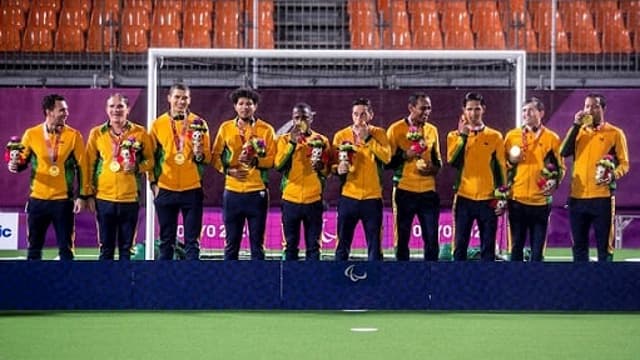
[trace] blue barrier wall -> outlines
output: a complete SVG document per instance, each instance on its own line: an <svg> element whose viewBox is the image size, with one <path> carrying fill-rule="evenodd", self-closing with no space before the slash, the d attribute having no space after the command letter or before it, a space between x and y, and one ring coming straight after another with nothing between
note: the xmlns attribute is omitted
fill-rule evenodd
<svg viewBox="0 0 640 360"><path fill-rule="evenodd" d="M451 310L560 311L640 311L640 264L636 263L490 263L468 262L429 263L419 262L397 263L341 262L228 262L209 261L197 262L47 262L3 261L0 265L0 310L84 310L159 309L177 310L188 309L311 309Z"/></svg>

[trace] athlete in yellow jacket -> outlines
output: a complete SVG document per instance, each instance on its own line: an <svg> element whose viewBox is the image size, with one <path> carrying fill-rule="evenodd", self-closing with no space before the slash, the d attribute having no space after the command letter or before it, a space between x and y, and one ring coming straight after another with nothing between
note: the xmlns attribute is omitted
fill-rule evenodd
<svg viewBox="0 0 640 360"><path fill-rule="evenodd" d="M107 100L106 109L108 121L91 129L87 144L86 154L90 179L90 194L95 196L95 204L93 199L89 200L90 207L96 209L96 216L101 260L113 260L116 244L119 249L119 260L129 260L137 229L140 194L142 190L141 175L152 170L154 163L154 152L153 143L145 128L128 120L129 110L129 102L127 97L121 94L112 94Z"/></svg>
<svg viewBox="0 0 640 360"><path fill-rule="evenodd" d="M178 217L179 213L183 215L185 256L186 260L198 260L200 252L200 233L202 225L203 205L202 177L206 166L211 160L210 137L206 121L196 114L189 111L191 96L190 90L186 84L178 83L171 87L167 98L171 109L157 118L151 126L150 133L155 149L155 159L154 170L150 177L152 189L155 196L154 202L160 227L159 260L172 260L174 255Z"/></svg>
<svg viewBox="0 0 640 360"><path fill-rule="evenodd" d="M285 260L295 260L299 259L300 226L304 226L305 254L305 260L319 260L323 220L323 204L322 197L328 173L331 148L328 138L310 129L315 114L307 103L298 103L293 107L292 116L293 125L289 133L280 136L277 141L277 150L275 160L275 168L282 173L281 187L282 193L281 211L282 215L282 226L285 239L283 243Z"/></svg>
<svg viewBox="0 0 640 360"><path fill-rule="evenodd" d="M33 260L41 259L47 228L53 223L61 260L72 260L74 256L73 240L75 236L74 221L74 214L84 208L87 191L86 181L88 180L83 138L79 131L65 124L70 112L65 97L55 94L44 96L42 107L45 118L44 122L27 129L21 139L22 149L19 159L9 162L8 167L11 172L19 172L31 165L30 188L29 200L27 204L28 248L27 258ZM73 186L76 178L78 183L77 187Z"/></svg>
<svg viewBox="0 0 640 360"><path fill-rule="evenodd" d="M495 245L497 230L497 217L505 211L501 205L506 203L506 198L498 199L506 194L506 182L503 138L499 131L487 127L484 123L483 117L486 110L486 105L481 93L470 92L465 95L463 102L463 115L458 125L458 129L450 132L447 137L447 151L449 164L457 169L457 177L454 186L455 193L453 206L454 230L453 259L458 261L467 259L467 252L473 221L477 220L480 232L481 252L481 261L495 261Z"/></svg>
<svg viewBox="0 0 640 360"><path fill-rule="evenodd" d="M569 209L573 246L574 261L580 262L589 261L589 229L593 226L597 245L598 261L611 261L613 257L613 223L615 216L615 197L616 181L629 171L629 158L626 137L623 131L605 120L606 98L599 94L590 94L585 98L584 109L575 113L573 126L569 130L561 146L561 155L565 157L573 156L573 167L571 175L571 189L569 203ZM598 174L599 164L602 172Z"/></svg>
<svg viewBox="0 0 640 360"><path fill-rule="evenodd" d="M244 224L248 222L249 234L252 259L261 260L265 259L264 248L264 240L269 202L267 185L268 181L268 170L273 167L276 150L275 136L273 127L265 121L254 117L259 101L259 94L252 89L239 88L230 95L237 117L222 123L215 138L213 149L213 166L225 176L225 189L223 195L223 215L226 233L224 256L225 260L238 260Z"/></svg>
<svg viewBox="0 0 640 360"><path fill-rule="evenodd" d="M432 107L431 100L425 93L415 93L410 96L408 105L409 115L391 124L387 131L387 135L390 143L392 158L387 167L394 171L393 181L394 187L392 196L394 216L394 240L397 260L406 261L410 259L409 243L413 219L417 216L421 227L424 246L424 261L437 261L439 254L438 231L440 208L440 201L436 188L436 176L442 165L438 129L432 124L428 123Z"/></svg>
<svg viewBox="0 0 640 360"><path fill-rule="evenodd" d="M391 160L391 149L384 129L369 124L374 115L372 106L369 100L361 98L352 102L352 115L353 125L340 130L334 135L332 147L338 152L338 163L334 168L341 181L341 192L338 205L338 241L336 251L336 260L348 260L354 233L358 221L362 221L368 248L368 260L375 261L383 259L381 244L382 212L382 179L383 167Z"/></svg>
<svg viewBox="0 0 640 360"><path fill-rule="evenodd" d="M544 116L544 105L537 97L526 100L522 109L523 126L510 130L505 137L505 153L507 157L508 174L510 185L510 198L508 206L510 249L512 261L524 261L523 250L528 234L530 239L531 249L530 261L542 261L551 209L552 194L557 188L565 172L564 162L559 153L560 147L560 139L557 134L543 125L541 120Z"/></svg>

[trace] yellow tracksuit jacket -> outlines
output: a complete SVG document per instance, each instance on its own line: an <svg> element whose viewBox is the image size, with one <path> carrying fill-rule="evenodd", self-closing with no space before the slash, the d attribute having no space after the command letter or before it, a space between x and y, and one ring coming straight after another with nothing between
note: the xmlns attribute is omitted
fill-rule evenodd
<svg viewBox="0 0 640 360"><path fill-rule="evenodd" d="M494 198L494 189L506 184L505 161L503 138L499 131L485 126L481 131L472 131L467 135L460 134L457 130L449 132L447 139L447 152L449 164L457 169L457 177L454 185L454 189L458 195L471 200L488 200Z"/></svg>
<svg viewBox="0 0 640 360"><path fill-rule="evenodd" d="M264 190L268 181L268 170L273 167L276 150L275 135L273 127L265 121L258 119L249 127L244 135L242 135L237 125L237 119L231 119L222 123L215 138L212 152L213 160L213 166L220 172L226 175L225 182L225 189L236 192L243 193ZM259 157L257 166L250 169L247 178L243 180L227 175L227 169L241 165L238 160L245 142L252 136L259 138L265 141L266 153L265 157Z"/></svg>
<svg viewBox="0 0 640 360"><path fill-rule="evenodd" d="M507 165L512 183L511 188L511 199L529 205L544 205L548 203L547 197L539 187L538 182L542 177L541 172L548 162L554 164L559 172L558 186L565 172L565 165L563 160L560 156L560 138L556 133L543 126L539 130L539 134L520 128L510 130L505 137L505 148L504 146L505 157L508 157L509 150L514 146L519 146L523 153L522 159L516 166L512 166L507 161ZM526 142L526 150L524 145Z"/></svg>
<svg viewBox="0 0 640 360"><path fill-rule="evenodd" d="M197 114L190 113L185 120L173 121L166 112L157 118L151 126L150 133L155 151L154 160L154 170L150 177L150 182L157 182L158 187L173 191L185 191L200 188L205 166L211 162L211 146L208 128L203 137L203 145L204 159L200 162L196 162L193 155L193 147L189 129L194 120L200 118ZM175 157L178 151L171 122L175 122L176 135L180 137L185 132L183 153L185 160L182 165L177 164ZM206 120L203 125L207 126Z"/></svg>
<svg viewBox="0 0 640 360"><path fill-rule="evenodd" d="M370 126L369 132L369 136L362 144L354 145L355 149L352 164L352 170L342 177L343 183L341 191L341 195L358 200L373 199L378 199L382 197L382 182L383 166L389 162L391 158L391 151L385 130L379 127ZM334 136L332 144L335 152L343 141L348 141L355 144L355 140L351 126L349 126L338 131Z"/></svg>
<svg viewBox="0 0 640 360"><path fill-rule="evenodd" d="M135 202L139 200L141 185L141 173L152 171L154 164L154 153L153 142L143 126L128 122L122 135L118 138L111 135L108 122L91 129L87 144L86 154L90 179L90 194L95 195L97 199L118 202ZM114 153L118 148L120 143L127 138L141 143L141 148L136 154L136 172L126 172L121 169L116 172L111 171L108 165L117 160L118 154Z"/></svg>
<svg viewBox="0 0 640 360"><path fill-rule="evenodd" d="M436 191L436 186L435 176L424 176L419 174L417 167L417 159L404 159L403 155L408 150L411 145L411 141L406 138L409 129L409 125L407 119L401 119L391 124L387 131L392 157L391 163L387 166L394 170L393 180L398 189L414 192L421 192ZM442 162L438 132L437 128L433 124L425 123L422 127L422 132L426 147L426 150L422 153L421 158L437 167L442 167Z"/></svg>

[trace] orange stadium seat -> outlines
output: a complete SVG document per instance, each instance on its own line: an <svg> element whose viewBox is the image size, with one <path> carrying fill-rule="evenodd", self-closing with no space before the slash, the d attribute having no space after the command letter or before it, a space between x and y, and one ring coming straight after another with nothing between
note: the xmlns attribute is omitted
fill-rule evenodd
<svg viewBox="0 0 640 360"><path fill-rule="evenodd" d="M551 30L547 29L538 33L538 47L540 52L547 53L551 52L551 36L550 31ZM566 32L562 31L558 31L556 35L556 52L560 54L561 53L570 53L568 40Z"/></svg>
<svg viewBox="0 0 640 360"><path fill-rule="evenodd" d="M8 8L12 7L21 8L25 13L29 11L30 5L30 1L28 0L3 0L0 2L0 6L3 8Z"/></svg>
<svg viewBox="0 0 640 360"><path fill-rule="evenodd" d="M122 14L121 22L123 26L135 27L144 29L145 31L150 29L150 25L149 12L145 9L141 7L137 7L127 8L125 7Z"/></svg>
<svg viewBox="0 0 640 360"><path fill-rule="evenodd" d="M436 0L408 0L407 8L408 12L412 15L421 12L427 12L438 11L438 6Z"/></svg>
<svg viewBox="0 0 640 360"><path fill-rule="evenodd" d="M597 33L595 29L590 29L585 27L580 29L575 29L571 34L570 46L571 52L579 54L598 54L602 52L600 44Z"/></svg>
<svg viewBox="0 0 640 360"><path fill-rule="evenodd" d="M130 8L131 9L135 8L138 9L143 9L147 11L147 13L151 13L152 9L153 9L152 2L151 0L123 0L124 4L124 9Z"/></svg>
<svg viewBox="0 0 640 360"><path fill-rule="evenodd" d="M240 7L236 0L218 0L215 4L215 18L214 47L225 48L240 48L239 27L239 21Z"/></svg>
<svg viewBox="0 0 640 360"><path fill-rule="evenodd" d="M189 27L185 27L183 33L183 47L188 48L210 48L212 44L211 37L211 30L204 27L197 27L191 26Z"/></svg>
<svg viewBox="0 0 640 360"><path fill-rule="evenodd" d="M20 30L24 29L26 25L25 20L25 14L23 9L18 7L8 7L0 9L0 25L8 27L9 26L17 28Z"/></svg>
<svg viewBox="0 0 640 360"><path fill-rule="evenodd" d="M85 50L85 45L84 32L80 28L73 26L60 26L56 32L55 37L55 41L54 52L81 52Z"/></svg>
<svg viewBox="0 0 640 360"><path fill-rule="evenodd" d="M384 48L389 49L411 49L411 37L409 29L409 23L406 2L403 0L393 0L390 5L390 12L391 16L388 20L388 25L383 32L383 40Z"/></svg>
<svg viewBox="0 0 640 360"><path fill-rule="evenodd" d="M502 30L503 28L500 14L497 10L477 9L472 15L471 28L474 33L478 33L479 31L486 30L492 31L495 30Z"/></svg>
<svg viewBox="0 0 640 360"><path fill-rule="evenodd" d="M122 52L127 53L139 53L147 51L149 43L148 44L147 30L140 26L123 25L121 29L120 36L120 48Z"/></svg>
<svg viewBox="0 0 640 360"><path fill-rule="evenodd" d="M274 38L274 22L273 18L274 6L273 0L260 0L258 4L258 18L257 22L258 36L257 48L267 48L271 49L275 47ZM247 15L250 23L253 23L253 1L249 0L247 4ZM249 28L247 47L252 48L253 46L253 29Z"/></svg>
<svg viewBox="0 0 640 360"><path fill-rule="evenodd" d="M604 11L612 11L619 10L618 7L618 1L616 0L599 0L595 1L591 1L591 9L593 12Z"/></svg>
<svg viewBox="0 0 640 360"><path fill-rule="evenodd" d="M184 5L185 11L191 11L195 9L201 9L205 10L209 12L213 12L214 8L213 3L214 5L214 2L210 0L185 0L185 4Z"/></svg>
<svg viewBox="0 0 640 360"><path fill-rule="evenodd" d="M156 28L161 27L167 27L176 30L176 31L181 30L182 26L181 17L180 12L179 12L173 8L167 8L156 8L153 13L152 26Z"/></svg>
<svg viewBox="0 0 640 360"><path fill-rule="evenodd" d="M498 10L496 1L494 0L476 0L474 1L470 1L468 4L468 9L471 14L473 14L479 11L496 11Z"/></svg>
<svg viewBox="0 0 640 360"><path fill-rule="evenodd" d="M628 54L634 52L630 36L629 31L624 28L618 27L609 27L604 29L602 33L602 51L608 53L621 53Z"/></svg>
<svg viewBox="0 0 640 360"><path fill-rule="evenodd" d="M438 7L439 11L443 14L449 11L454 11L458 12L467 10L467 4L466 0L439 0L438 3Z"/></svg>
<svg viewBox="0 0 640 360"><path fill-rule="evenodd" d="M566 31L571 32L582 29L589 29L589 30L594 28L593 17L590 11L586 10L577 10L569 13L565 13L563 17L562 17L565 28Z"/></svg>
<svg viewBox="0 0 640 360"><path fill-rule="evenodd" d="M620 11L621 9L624 13L636 10L640 10L640 0L620 0Z"/></svg>
<svg viewBox="0 0 640 360"><path fill-rule="evenodd" d="M4 25L0 25L0 52L16 52L21 50L21 45L20 30L14 26L9 25L9 26Z"/></svg>
<svg viewBox="0 0 640 360"><path fill-rule="evenodd" d="M523 13L527 11L526 4L526 0L500 0L498 1L499 9L500 11L509 12L514 12Z"/></svg>
<svg viewBox="0 0 640 360"><path fill-rule="evenodd" d="M368 0L349 0L350 18L350 43L352 49L380 49L380 40L377 25L377 18L373 2Z"/></svg>
<svg viewBox="0 0 640 360"><path fill-rule="evenodd" d="M640 32L640 8L636 9L627 13L627 29L632 32L636 33Z"/></svg>
<svg viewBox="0 0 640 360"><path fill-rule="evenodd" d="M65 8L74 9L78 9L82 10L86 13L89 13L91 10L91 0L64 0L63 5L63 9Z"/></svg>
<svg viewBox="0 0 640 360"><path fill-rule="evenodd" d="M117 46L116 41L116 37L115 28L113 32L108 26L104 28L97 26L90 26L87 32L87 42L86 51L91 53L104 52L108 52L111 48L116 49Z"/></svg>
<svg viewBox="0 0 640 360"><path fill-rule="evenodd" d="M206 28L209 32L212 28L212 24L211 11L204 7L194 7L190 8L189 5L185 5L185 11L183 17L183 25L185 31L189 28Z"/></svg>
<svg viewBox="0 0 640 360"><path fill-rule="evenodd" d="M87 31L89 24L89 22L87 14L85 10L79 9L75 9L64 7L60 13L59 23L59 27L66 26L71 26L80 28L83 31Z"/></svg>
<svg viewBox="0 0 640 360"><path fill-rule="evenodd" d="M471 31L470 21L468 12L464 9L452 8L448 8L448 10L442 14L441 25L442 29L444 33L455 31Z"/></svg>
<svg viewBox="0 0 640 360"><path fill-rule="evenodd" d="M53 49L53 39L52 32L50 29L42 27L29 27L28 25L24 32L22 44L22 51L29 52L51 52Z"/></svg>
<svg viewBox="0 0 640 360"><path fill-rule="evenodd" d="M155 3L154 9L164 8L165 9L172 9L177 11L180 13L184 12L183 11L183 1L181 0L156 0Z"/></svg>
<svg viewBox="0 0 640 360"><path fill-rule="evenodd" d="M594 13L595 17L595 28L600 32L606 31L606 28L625 28L623 13L619 10L614 10L608 9L606 10L602 10Z"/></svg>
<svg viewBox="0 0 640 360"><path fill-rule="evenodd" d="M435 2L431 2L432 5L426 5L414 6L411 15L411 28L413 48L420 49L443 49L443 44L442 35L440 27L440 23L437 10L435 6Z"/></svg>
<svg viewBox="0 0 640 360"><path fill-rule="evenodd" d="M551 8L548 9L542 9L538 11L533 13L533 28L537 33L548 32L552 29L552 19ZM564 31L564 27L562 19L559 13L556 13L556 23L557 31Z"/></svg>
<svg viewBox="0 0 640 360"><path fill-rule="evenodd" d="M468 29L458 29L460 30L455 30L444 32L444 48L448 50L472 50L475 48L474 43L473 33Z"/></svg>
<svg viewBox="0 0 640 360"><path fill-rule="evenodd" d="M56 30L56 11L52 8L34 8L30 11L28 19L27 27L38 28L45 28L51 30Z"/></svg>
<svg viewBox="0 0 640 360"><path fill-rule="evenodd" d="M33 10L38 8L51 9L55 11L55 13L58 13L61 9L61 0L32 0L31 7L29 7Z"/></svg>
<svg viewBox="0 0 640 360"><path fill-rule="evenodd" d="M535 31L533 29L532 21L527 13L523 13L523 17L519 20L524 27L510 27L507 31L507 47L517 49L524 49L528 52L534 53L538 51L538 44Z"/></svg>
<svg viewBox="0 0 640 360"><path fill-rule="evenodd" d="M100 0L95 3L92 9L92 11L99 11L108 12L110 11L116 14L120 14L121 9L121 5L120 0Z"/></svg>
<svg viewBox="0 0 640 360"><path fill-rule="evenodd" d="M151 39L150 43L152 47L160 47L175 48L180 47L180 41L179 37L178 30L169 26L153 26L151 29Z"/></svg>
<svg viewBox="0 0 640 360"><path fill-rule="evenodd" d="M476 33L476 49L483 50L502 50L506 49L504 32L500 29L482 29Z"/></svg>

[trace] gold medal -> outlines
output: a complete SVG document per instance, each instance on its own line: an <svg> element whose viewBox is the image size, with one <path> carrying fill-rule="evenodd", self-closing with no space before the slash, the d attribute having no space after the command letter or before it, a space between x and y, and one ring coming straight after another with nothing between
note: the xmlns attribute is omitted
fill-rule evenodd
<svg viewBox="0 0 640 360"><path fill-rule="evenodd" d="M115 173L119 171L121 167L119 162L115 161L112 161L109 166L110 170Z"/></svg>
<svg viewBox="0 0 640 360"><path fill-rule="evenodd" d="M184 164L185 160L185 157L183 153L178 153L174 156L174 160L177 165L181 165Z"/></svg>
<svg viewBox="0 0 640 360"><path fill-rule="evenodd" d="M53 166L49 167L48 172L51 176L56 177L60 174L60 169L58 166L54 165L51 165Z"/></svg>

